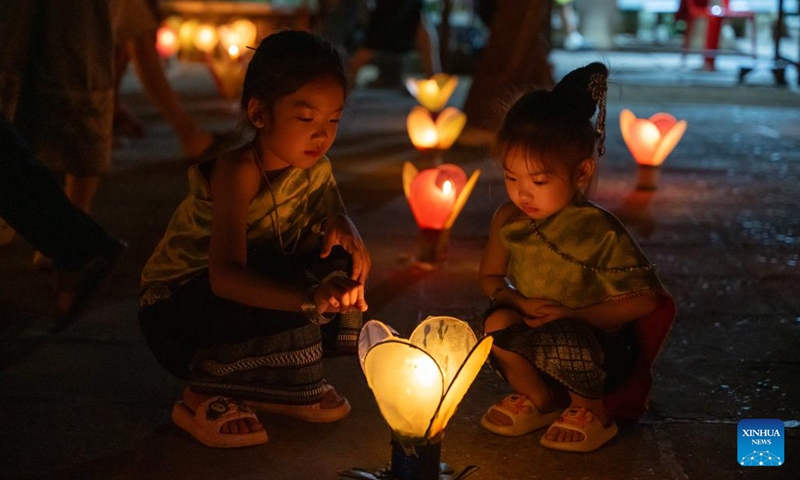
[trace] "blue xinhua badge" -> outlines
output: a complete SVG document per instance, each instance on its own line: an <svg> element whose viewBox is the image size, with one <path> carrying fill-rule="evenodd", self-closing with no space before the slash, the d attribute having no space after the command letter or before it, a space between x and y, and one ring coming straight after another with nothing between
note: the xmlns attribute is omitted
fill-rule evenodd
<svg viewBox="0 0 800 480"><path fill-rule="evenodd" d="M744 419L739 422L737 431L738 441L738 455L737 462L742 466L781 466L785 462L784 453L784 425L782 421L777 419Z"/></svg>

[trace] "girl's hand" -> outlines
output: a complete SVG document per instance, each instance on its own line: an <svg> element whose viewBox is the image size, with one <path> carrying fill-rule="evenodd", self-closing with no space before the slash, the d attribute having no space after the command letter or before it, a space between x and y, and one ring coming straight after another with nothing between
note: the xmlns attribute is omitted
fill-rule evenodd
<svg viewBox="0 0 800 480"><path fill-rule="evenodd" d="M328 256L335 245L340 245L351 255L353 262L353 271L351 277L362 285L366 284L367 279L371 268L371 259L364 243L357 230L348 217L340 214L330 215L326 220L323 245L320 257L324 258ZM363 286L362 291L361 301L363 302Z"/></svg>
<svg viewBox="0 0 800 480"><path fill-rule="evenodd" d="M355 309L363 312L367 310L368 306L364 299L364 285L350 278L340 276L336 276L329 279L320 285L314 293L314 301L318 312L321 314L332 312L346 312Z"/></svg>
<svg viewBox="0 0 800 480"><path fill-rule="evenodd" d="M522 299L516 301L516 308L526 317L536 318L542 315L542 309L546 307L560 307L561 305L557 302L552 300L540 298L526 298L522 297Z"/></svg>
<svg viewBox="0 0 800 480"><path fill-rule="evenodd" d="M563 318L567 318L573 316L573 310L560 304L542 305L533 316L525 316L523 320L530 328L536 328L555 320Z"/></svg>

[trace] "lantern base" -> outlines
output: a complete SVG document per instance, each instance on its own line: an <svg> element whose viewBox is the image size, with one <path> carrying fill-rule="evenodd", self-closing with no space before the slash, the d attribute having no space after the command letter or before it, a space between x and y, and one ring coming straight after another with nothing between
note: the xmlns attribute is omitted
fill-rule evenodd
<svg viewBox="0 0 800 480"><path fill-rule="evenodd" d="M446 259L449 242L450 229L445 229L441 230L435 229L420 229L420 239L419 250L417 258L417 262L428 264L435 264L440 263Z"/></svg>
<svg viewBox="0 0 800 480"><path fill-rule="evenodd" d="M660 167L647 165L638 164L638 172L637 189L642 190L657 190L660 173Z"/></svg>
<svg viewBox="0 0 800 480"><path fill-rule="evenodd" d="M394 480L438 480L440 477L441 467L440 463L441 451L441 441L434 443L428 443L421 445L415 445L408 450L396 440L392 439L392 445L391 478Z"/></svg>

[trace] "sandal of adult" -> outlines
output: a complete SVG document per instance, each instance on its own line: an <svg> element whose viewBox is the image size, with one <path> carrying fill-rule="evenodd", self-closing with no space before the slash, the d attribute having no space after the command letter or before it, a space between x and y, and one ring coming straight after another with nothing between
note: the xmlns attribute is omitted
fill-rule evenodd
<svg viewBox="0 0 800 480"><path fill-rule="evenodd" d="M257 420L255 413L240 403L223 396L215 396L209 398L200 404L196 410L190 409L182 399L174 404L171 417L173 422L203 444L215 448L234 448L251 446L263 444L268 441L267 431L263 430L246 433L225 433L221 431L223 425L236 420L252 418Z"/></svg>
<svg viewBox="0 0 800 480"><path fill-rule="evenodd" d="M483 427L493 433L504 436L512 437L524 435L548 426L558 417L560 411L541 413L532 401L525 395L516 393L507 396L500 401L492 405L482 417L480 423ZM492 422L488 416L494 410L510 418L512 423L508 425L500 425Z"/></svg>
<svg viewBox="0 0 800 480"><path fill-rule="evenodd" d="M582 407L569 407L557 418L550 428L555 427L579 432L583 434L583 440L576 442L562 442L549 439L544 435L539 442L544 447L560 451L586 453L595 451L616 436L618 428L615 422L611 421L609 425L603 426L600 420L592 413Z"/></svg>
<svg viewBox="0 0 800 480"><path fill-rule="evenodd" d="M350 412L351 408L347 399L339 395L332 385L325 383L323 386L323 398L317 403L309 405L295 405L261 402L249 400L243 400L243 403L247 406L262 412L286 416L314 423L324 423L333 422L342 419ZM327 400L334 404L334 406L323 406L323 402Z"/></svg>

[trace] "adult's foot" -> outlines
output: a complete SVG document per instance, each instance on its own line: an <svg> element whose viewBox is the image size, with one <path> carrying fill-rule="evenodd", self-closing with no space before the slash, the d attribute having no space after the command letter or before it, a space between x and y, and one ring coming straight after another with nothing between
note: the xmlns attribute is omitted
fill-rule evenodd
<svg viewBox="0 0 800 480"><path fill-rule="evenodd" d="M109 276L124 254L128 247L126 243L120 240L111 239L103 251L97 255L77 271L64 271L56 269L54 273L55 293L54 317L56 322L55 331L60 331L71 325L86 309L101 283Z"/></svg>

